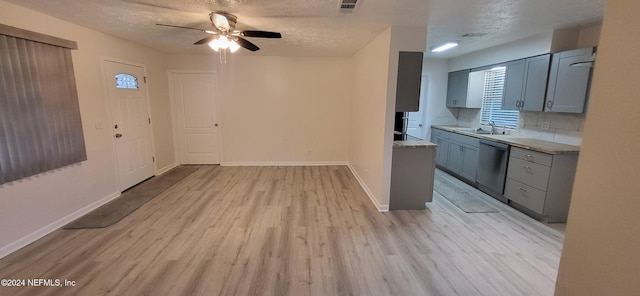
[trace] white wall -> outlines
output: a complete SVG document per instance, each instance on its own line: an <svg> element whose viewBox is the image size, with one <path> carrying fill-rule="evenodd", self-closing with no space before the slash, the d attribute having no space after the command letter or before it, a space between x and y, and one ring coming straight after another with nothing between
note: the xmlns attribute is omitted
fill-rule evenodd
<svg viewBox="0 0 640 296"><path fill-rule="evenodd" d="M547 53L550 52L553 40L553 31L536 35L505 44L486 49L449 59L449 72L460 70L486 66L490 65Z"/></svg>
<svg viewBox="0 0 640 296"><path fill-rule="evenodd" d="M351 126L349 146L349 161L355 174L379 210L388 210L390 195L390 186L393 136L395 113L395 100L398 65L399 51L415 51L424 52L426 48L426 27L393 26L386 30L354 55L354 89L351 110Z"/></svg>
<svg viewBox="0 0 640 296"><path fill-rule="evenodd" d="M430 81L428 94L420 94L423 95L428 95L425 106L425 134L423 139L430 140L430 125L457 125L458 108L446 108L446 96L448 76L448 61L445 59L440 59L426 58L423 62L423 73L429 76Z"/></svg>
<svg viewBox="0 0 640 296"><path fill-rule="evenodd" d="M383 165L385 138L385 120L387 104L387 77L389 70L389 59L391 36L391 29L389 28L356 53L353 58L353 96L351 100L349 149L349 162L353 170L379 210L384 210L384 196L390 194L383 191Z"/></svg>
<svg viewBox="0 0 640 296"><path fill-rule="evenodd" d="M352 64L350 58L312 58L290 57L248 56L228 56L227 64L220 64L216 54L209 56L196 56L174 55L170 56L168 69L173 70L215 70L220 78L218 91L223 165L301 164L321 164L346 163L347 159L352 72Z"/></svg>
<svg viewBox="0 0 640 296"><path fill-rule="evenodd" d="M640 103L638 96L640 89L637 76L629 74L637 72L640 67L640 57L637 52L640 47L640 24L637 13L640 9L640 2L628 0L609 0L606 7L599 50L594 72L590 104L586 119L585 130L573 192L564 245L556 285L556 295L637 295L640 288L638 277L640 273L640 214L640 197L637 184L640 179L640 129L628 120L636 118Z"/></svg>
<svg viewBox="0 0 640 296"><path fill-rule="evenodd" d="M11 183L0 185L0 257L61 226L90 206L118 195L115 161L115 153L113 147L109 105L104 93L101 61L103 57L110 57L147 65L151 106L151 115L154 120L154 129L155 153L158 169L174 163L173 149L169 108L165 61L162 53L146 48L42 14L0 1L0 19L5 24L78 42L79 49L72 52L79 102L88 157L87 161ZM95 124L98 120L106 125L104 129L96 129Z"/></svg>

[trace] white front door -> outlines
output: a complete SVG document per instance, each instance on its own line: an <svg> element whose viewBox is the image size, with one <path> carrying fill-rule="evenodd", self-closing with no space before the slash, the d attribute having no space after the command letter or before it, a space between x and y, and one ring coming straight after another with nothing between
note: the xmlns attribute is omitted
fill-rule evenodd
<svg viewBox="0 0 640 296"><path fill-rule="evenodd" d="M144 71L142 67L104 60L104 67L106 82L111 109L112 119L111 129L115 144L119 177L119 186L122 191L135 185L154 175L155 169L153 165L151 121L150 120L147 90L144 75Z"/></svg>
<svg viewBox="0 0 640 296"><path fill-rule="evenodd" d="M174 104L175 128L178 159L181 164L220 164L218 129L215 94L215 73L171 73Z"/></svg>
<svg viewBox="0 0 640 296"><path fill-rule="evenodd" d="M429 88L429 75L423 75L422 78L420 102L419 105L419 112L408 112L408 117L407 134L419 138L424 139L426 136L426 128L424 124L426 116L426 106Z"/></svg>

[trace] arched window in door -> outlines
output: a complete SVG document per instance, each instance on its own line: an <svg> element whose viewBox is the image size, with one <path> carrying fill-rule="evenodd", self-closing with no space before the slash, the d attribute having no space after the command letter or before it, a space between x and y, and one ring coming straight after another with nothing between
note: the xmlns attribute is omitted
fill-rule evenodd
<svg viewBox="0 0 640 296"><path fill-rule="evenodd" d="M138 89L138 80L135 76L128 74L122 73L124 74L118 74L115 76L116 82L116 87L122 89Z"/></svg>

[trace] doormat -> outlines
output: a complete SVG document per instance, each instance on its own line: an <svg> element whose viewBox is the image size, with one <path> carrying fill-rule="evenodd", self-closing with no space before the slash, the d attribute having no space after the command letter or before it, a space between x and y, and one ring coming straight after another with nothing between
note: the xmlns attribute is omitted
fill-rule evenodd
<svg viewBox="0 0 640 296"><path fill-rule="evenodd" d="M499 211L483 200L480 192L476 189L464 184L459 185L446 179L443 175L446 173L436 170L434 186L434 190L444 197L463 211L467 213L496 213Z"/></svg>
<svg viewBox="0 0 640 296"><path fill-rule="evenodd" d="M77 219L62 228L67 229L103 228L114 224L122 219L161 193L168 189L181 180L198 170L199 166L189 166L181 165L159 176L153 177L123 192L121 196Z"/></svg>

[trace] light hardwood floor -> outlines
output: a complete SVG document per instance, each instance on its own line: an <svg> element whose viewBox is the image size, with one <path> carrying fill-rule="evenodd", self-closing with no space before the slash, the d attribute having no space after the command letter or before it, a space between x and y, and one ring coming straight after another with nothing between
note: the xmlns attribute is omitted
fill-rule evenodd
<svg viewBox="0 0 640 296"><path fill-rule="evenodd" d="M426 210L378 213L346 166L313 167L232 167L202 166L199 170L113 226L104 229L58 230L0 261L0 278L24 279L31 278L52 278L75 280L78 286L55 288L40 287L22 288L0 287L0 295L365 295L552 295L562 246L563 233L533 220L494 200L488 201L500 209L499 213L467 214L437 194Z"/></svg>

